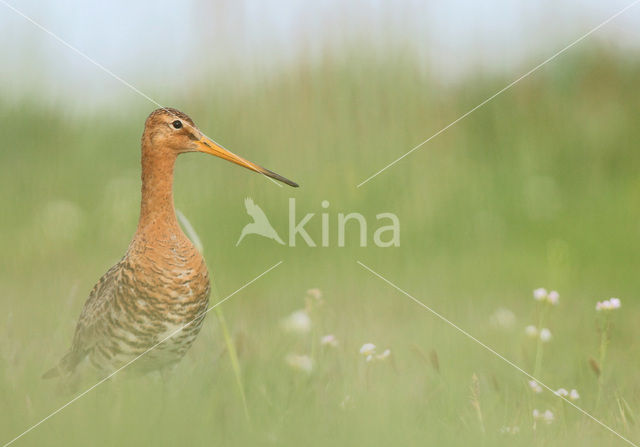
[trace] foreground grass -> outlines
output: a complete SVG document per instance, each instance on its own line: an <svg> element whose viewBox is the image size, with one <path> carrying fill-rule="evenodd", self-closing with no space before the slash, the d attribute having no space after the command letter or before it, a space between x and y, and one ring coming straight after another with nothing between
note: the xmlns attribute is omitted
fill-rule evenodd
<svg viewBox="0 0 640 447"><path fill-rule="evenodd" d="M502 87L505 80L473 80L458 89L443 89L420 74L410 59L401 55L386 63L360 58L330 59L317 66L301 66L264 85L201 86L176 106L188 112L203 130L231 149L303 184L299 190L277 188L261 178L203 155L185 155L178 163L175 200L197 229L205 245L209 267L222 298L282 259L282 265L223 305L240 360L251 423L246 420L221 331L212 313L199 340L167 385L152 377L121 377L104 384L20 440L16 445L157 444L370 444L603 445L616 443L616 437L548 393L532 394L526 378L355 264L359 259L530 372L534 369L536 344L524 336L524 327L537 321L531 290L541 286L560 290L561 300L544 321L554 337L544 348L540 378L553 388L576 388L582 397L576 402L632 441L640 440L636 423L640 394L635 373L639 368L637 314L640 196L637 112L639 67L602 52L564 58L516 87L362 188L355 185ZM93 283L124 252L135 227L138 209L138 140L148 108L135 107L78 118L27 103L0 107L3 130L0 170L0 242L4 255L0 260L0 432L5 442L70 399L39 377L68 347L77 315ZM285 247L254 237L234 246L246 218L242 199L253 196L282 234L286 234L288 197L296 197L298 214L323 212L321 200L330 201L331 248ZM344 248L337 248L335 236L337 212L361 211L372 225L378 212L396 212L402 223L400 248L358 248L355 231ZM612 337L602 378L603 392L597 405L598 380L588 362L598 358L600 342L595 302L618 295L624 306L613 318ZM295 336L281 331L280 319L305 305L305 291L314 286L324 291L324 306L313 311L311 333ZM368 365L357 350L367 341L392 351L390 360ZM315 366L310 374L290 368L283 359L290 353L311 355ZM489 319L499 307L511 310L516 318L512 327L493 326ZM554 423L533 425L532 409L553 410ZM318 337L331 333L340 341L337 348L320 347ZM317 215L308 227L315 240L320 240L320 219ZM520 427L517 435L500 433L503 427Z"/></svg>

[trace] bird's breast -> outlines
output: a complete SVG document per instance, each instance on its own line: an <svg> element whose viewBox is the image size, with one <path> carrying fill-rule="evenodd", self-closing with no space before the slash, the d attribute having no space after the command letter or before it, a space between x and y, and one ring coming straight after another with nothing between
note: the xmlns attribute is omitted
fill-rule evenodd
<svg viewBox="0 0 640 447"><path fill-rule="evenodd" d="M139 249L130 250L124 261L120 285L121 289L119 294L133 310L136 315L177 324L185 322L207 307L210 288L209 276L204 259L188 240L180 240L176 242L164 244L158 243Z"/></svg>

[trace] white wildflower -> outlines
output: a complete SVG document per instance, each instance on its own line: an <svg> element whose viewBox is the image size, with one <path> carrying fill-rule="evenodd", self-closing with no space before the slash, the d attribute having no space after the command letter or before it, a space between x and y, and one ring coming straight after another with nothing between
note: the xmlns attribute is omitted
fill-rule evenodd
<svg viewBox="0 0 640 447"><path fill-rule="evenodd" d="M294 369L308 373L311 373L313 368L313 361L308 355L304 355L288 354L285 359L287 364Z"/></svg>
<svg viewBox="0 0 640 447"><path fill-rule="evenodd" d="M508 309L500 307L490 316L490 321L493 326L504 329L510 329L514 326L516 322L516 318L514 313Z"/></svg>
<svg viewBox="0 0 640 447"><path fill-rule="evenodd" d="M530 380L528 383L533 392L537 394L541 393L543 391L541 386L534 380Z"/></svg>
<svg viewBox="0 0 640 447"><path fill-rule="evenodd" d="M607 311L617 309L621 307L621 303L620 299L616 298L610 298L609 300L605 300L601 302L597 302L596 307L596 311Z"/></svg>
<svg viewBox="0 0 640 447"><path fill-rule="evenodd" d="M362 355L366 356L370 356L374 354L375 354L376 347L374 344L370 343L366 343L364 344L363 344L359 351Z"/></svg>
<svg viewBox="0 0 640 447"><path fill-rule="evenodd" d="M572 389L569 393L569 398L571 401L575 401L579 399L580 397L580 396L576 389Z"/></svg>
<svg viewBox="0 0 640 447"><path fill-rule="evenodd" d="M540 330L540 335L539 333L540 339L541 341L546 343L550 341L552 337L551 331L547 328L544 328Z"/></svg>
<svg viewBox="0 0 640 447"><path fill-rule="evenodd" d="M547 410L543 412L539 411L538 409L534 409L532 413L534 421L535 420L543 420L545 423L550 424L556 418L551 410Z"/></svg>
<svg viewBox="0 0 640 447"><path fill-rule="evenodd" d="M375 345L371 343L365 343L360 349L359 353L365 357L366 362L382 361L388 358L391 354L390 349L385 349L381 354L376 354L376 349L377 349Z"/></svg>
<svg viewBox="0 0 640 447"><path fill-rule="evenodd" d="M542 288L538 288L533 291L533 296L536 301L543 301L547 299L548 293L546 289Z"/></svg>
<svg viewBox="0 0 640 447"><path fill-rule="evenodd" d="M529 337L533 338L537 338L539 334L538 333L538 329L533 325L528 325L525 329L525 334Z"/></svg>
<svg viewBox="0 0 640 447"><path fill-rule="evenodd" d="M548 302L552 305L557 305L559 302L559 294L557 291L553 290L554 291L550 291L547 296L547 302Z"/></svg>
<svg viewBox="0 0 640 447"><path fill-rule="evenodd" d="M320 344L323 346L327 346L334 347L338 346L338 341L334 335L330 334L321 337Z"/></svg>
<svg viewBox="0 0 640 447"><path fill-rule="evenodd" d="M309 316L304 310L299 310L294 312L283 320L281 324L284 330L288 332L296 333L300 334L304 334L309 332L311 327L311 320Z"/></svg>
<svg viewBox="0 0 640 447"><path fill-rule="evenodd" d="M531 324L525 328L524 329L524 333L527 334L527 337L536 338L538 335L538 328Z"/></svg>
<svg viewBox="0 0 640 447"><path fill-rule="evenodd" d="M557 396L566 398L567 396L568 398L569 393L566 389L562 388L559 388L555 393Z"/></svg>
<svg viewBox="0 0 640 447"><path fill-rule="evenodd" d="M391 354L391 353L390 349L387 349L380 354L376 356L376 360L384 360L388 358Z"/></svg>

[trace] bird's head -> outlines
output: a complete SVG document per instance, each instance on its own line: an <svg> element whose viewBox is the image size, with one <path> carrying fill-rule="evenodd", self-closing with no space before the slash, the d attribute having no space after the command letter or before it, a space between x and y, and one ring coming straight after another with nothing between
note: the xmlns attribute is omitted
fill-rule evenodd
<svg viewBox="0 0 640 447"><path fill-rule="evenodd" d="M214 155L294 187L298 187L298 184L247 160L227 150L203 134L194 123L192 119L185 114L173 108L160 108L151 113L146 121L143 138L152 151L166 151L175 155L187 152L201 152Z"/></svg>

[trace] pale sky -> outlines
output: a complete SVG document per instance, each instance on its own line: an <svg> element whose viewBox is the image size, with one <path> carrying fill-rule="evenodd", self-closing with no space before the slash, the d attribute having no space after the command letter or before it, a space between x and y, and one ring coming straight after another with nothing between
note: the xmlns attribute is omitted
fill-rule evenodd
<svg viewBox="0 0 640 447"><path fill-rule="evenodd" d="M36 0L2 0L8 2L42 25L131 83L149 92L159 101L178 93L191 81L202 79L213 72L253 79L284 69L301 54L313 59L324 50L363 42L384 57L385 49L398 45L411 48L419 57L426 70L444 80L454 81L476 69L508 75L519 74L552 54L629 4L632 0L545 0L539 1L503 0L444 0L432 1L332 0L300 1L218 0L89 1L73 0L40 1ZM0 66L0 98L15 98L33 93L54 99L66 98L73 101L97 103L134 94L73 52L0 3L0 52L3 60ZM605 41L637 58L640 41L640 7L639 3L579 45L583 47Z"/></svg>

